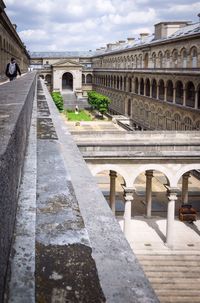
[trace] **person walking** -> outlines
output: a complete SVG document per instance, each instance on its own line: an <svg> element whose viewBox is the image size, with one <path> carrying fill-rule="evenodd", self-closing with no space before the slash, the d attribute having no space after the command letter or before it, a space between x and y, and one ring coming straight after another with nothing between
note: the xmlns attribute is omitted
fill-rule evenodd
<svg viewBox="0 0 200 303"><path fill-rule="evenodd" d="M15 79L16 79L17 75L17 72L21 77L21 72L19 67L17 63L16 62L15 58L11 58L11 62L8 63L6 67L6 75L10 80L11 81Z"/></svg>

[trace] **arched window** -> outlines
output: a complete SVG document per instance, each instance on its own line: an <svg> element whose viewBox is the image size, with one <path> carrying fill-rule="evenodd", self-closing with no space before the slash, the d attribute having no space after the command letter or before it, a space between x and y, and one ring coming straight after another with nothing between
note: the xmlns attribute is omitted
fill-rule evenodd
<svg viewBox="0 0 200 303"><path fill-rule="evenodd" d="M170 79L167 83L167 87L166 85L167 91L167 101L169 102L173 102L173 84L171 80Z"/></svg>
<svg viewBox="0 0 200 303"><path fill-rule="evenodd" d="M195 128L196 130L200 130L200 120L197 120L195 124Z"/></svg>
<svg viewBox="0 0 200 303"><path fill-rule="evenodd" d="M176 95L175 100L176 104L184 105L183 104L183 85L181 81L177 81L176 86Z"/></svg>
<svg viewBox="0 0 200 303"><path fill-rule="evenodd" d="M167 51L165 53L165 64L166 68L170 68L170 53L171 52Z"/></svg>
<svg viewBox="0 0 200 303"><path fill-rule="evenodd" d="M85 76L86 75L82 74L82 84L85 84Z"/></svg>
<svg viewBox="0 0 200 303"><path fill-rule="evenodd" d="M132 92L132 78L129 78L128 81L128 87L129 85L128 90L130 92Z"/></svg>
<svg viewBox="0 0 200 303"><path fill-rule="evenodd" d="M186 106L194 108L195 104L195 89L194 85L191 81L187 83L186 88Z"/></svg>
<svg viewBox="0 0 200 303"><path fill-rule="evenodd" d="M150 81L148 78L146 81L146 96L150 96Z"/></svg>
<svg viewBox="0 0 200 303"><path fill-rule="evenodd" d="M159 52L158 57L159 63L159 67L162 68L163 66L163 56L162 52Z"/></svg>
<svg viewBox="0 0 200 303"><path fill-rule="evenodd" d="M197 58L198 60L197 55L197 48L195 47L193 47L190 52L191 58L192 68L196 68L197 67L197 63L198 62Z"/></svg>
<svg viewBox="0 0 200 303"><path fill-rule="evenodd" d="M185 48L183 48L181 52L182 66L183 68L187 68L187 52Z"/></svg>
<svg viewBox="0 0 200 303"><path fill-rule="evenodd" d="M174 129L177 130L181 130L181 118L180 114L176 113L174 115Z"/></svg>
<svg viewBox="0 0 200 303"><path fill-rule="evenodd" d="M88 83L88 84L92 83L92 75L90 74L89 73L86 77L86 83Z"/></svg>
<svg viewBox="0 0 200 303"><path fill-rule="evenodd" d="M164 100L164 93L165 91L164 82L165 81L161 80L159 82L159 98L160 100Z"/></svg>
<svg viewBox="0 0 200 303"><path fill-rule="evenodd" d="M176 50L174 50L172 54L173 63L173 67L176 68L178 67L178 51Z"/></svg>
<svg viewBox="0 0 200 303"><path fill-rule="evenodd" d="M183 123L184 121L184 130L192 130L192 121L190 117L185 117Z"/></svg>

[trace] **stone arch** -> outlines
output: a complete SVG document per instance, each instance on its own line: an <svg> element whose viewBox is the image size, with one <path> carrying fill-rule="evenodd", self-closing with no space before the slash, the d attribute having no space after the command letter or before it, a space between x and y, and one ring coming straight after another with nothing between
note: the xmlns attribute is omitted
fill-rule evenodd
<svg viewBox="0 0 200 303"><path fill-rule="evenodd" d="M158 84L159 88L159 94L158 98L161 100L164 100L165 89L165 85L163 79L160 79Z"/></svg>
<svg viewBox="0 0 200 303"><path fill-rule="evenodd" d="M164 58L165 56L165 64L166 68L170 68L171 67L170 56L170 52L171 51L167 50L165 52Z"/></svg>
<svg viewBox="0 0 200 303"><path fill-rule="evenodd" d="M161 50L158 54L158 56L159 68L163 68L163 54Z"/></svg>
<svg viewBox="0 0 200 303"><path fill-rule="evenodd" d="M149 55L147 52L144 56L144 68L148 68L149 62Z"/></svg>
<svg viewBox="0 0 200 303"><path fill-rule="evenodd" d="M111 164L102 164L104 165L99 164L94 166L92 166L91 165L90 170L93 176L97 175L99 173L104 171L108 171L112 170L121 175L124 180L126 186L130 186L131 182L130 181L130 177L128 173L119 165Z"/></svg>
<svg viewBox="0 0 200 303"><path fill-rule="evenodd" d="M183 124L184 124L183 128L184 126L184 130L192 130L193 128L192 118L189 117L189 116L185 116L187 117L184 117Z"/></svg>
<svg viewBox="0 0 200 303"><path fill-rule="evenodd" d="M157 98L157 84L156 79L153 79L152 82L152 98L158 99Z"/></svg>
<svg viewBox="0 0 200 303"><path fill-rule="evenodd" d="M135 93L138 94L139 93L138 89L139 91L139 81L137 77L136 76L134 81L135 83Z"/></svg>
<svg viewBox="0 0 200 303"><path fill-rule="evenodd" d="M157 59L156 61L157 57L156 59L156 54L154 51L152 54L152 60L153 68L156 68L157 66Z"/></svg>
<svg viewBox="0 0 200 303"><path fill-rule="evenodd" d="M73 74L70 72L64 72L62 76L62 89L65 89L73 91Z"/></svg>
<svg viewBox="0 0 200 303"><path fill-rule="evenodd" d="M150 81L148 77L145 81L146 91L146 96L148 96L149 98L150 94Z"/></svg>
<svg viewBox="0 0 200 303"><path fill-rule="evenodd" d="M181 56L182 66L180 67L187 68L188 62L188 58L187 51L185 47L183 47L180 52Z"/></svg>
<svg viewBox="0 0 200 303"><path fill-rule="evenodd" d="M152 170L160 172L166 177L169 187L171 184L173 175L171 171L169 170L164 166L160 164L142 164L142 165L138 167L139 168L133 170L131 177L133 186L134 184L136 179L140 174L146 172L144 171Z"/></svg>
<svg viewBox="0 0 200 303"><path fill-rule="evenodd" d="M83 75L82 73L82 84L85 84L85 78L86 78L84 73Z"/></svg>
<svg viewBox="0 0 200 303"><path fill-rule="evenodd" d="M166 130L172 130L173 126L172 125L172 116L170 111L166 111L165 114L165 126Z"/></svg>
<svg viewBox="0 0 200 303"><path fill-rule="evenodd" d="M200 164L198 163L195 163L191 164L186 164L181 167L174 175L172 179L172 185L170 186L177 187L179 181L182 176L186 173L193 170L200 170Z"/></svg>
<svg viewBox="0 0 200 303"><path fill-rule="evenodd" d="M52 75L51 74L47 74L45 77L45 79L48 85L51 85L52 81Z"/></svg>
<svg viewBox="0 0 200 303"><path fill-rule="evenodd" d="M144 95L144 80L142 77L140 80L140 93L139 91L140 95Z"/></svg>
<svg viewBox="0 0 200 303"><path fill-rule="evenodd" d="M182 81L178 80L175 84L176 90L175 103L178 104L183 105L183 85Z"/></svg>
<svg viewBox="0 0 200 303"><path fill-rule="evenodd" d="M200 130L200 120L196 120L198 121L195 121L195 130Z"/></svg>
<svg viewBox="0 0 200 303"><path fill-rule="evenodd" d="M196 46L192 46L190 49L190 61L191 61L190 65L192 68L196 68L198 64L198 53L197 48Z"/></svg>
<svg viewBox="0 0 200 303"><path fill-rule="evenodd" d="M40 74L39 77L42 79L44 79L44 75Z"/></svg>
<svg viewBox="0 0 200 303"><path fill-rule="evenodd" d="M91 84L92 82L92 75L91 74L87 74L86 78L86 82L87 84Z"/></svg>
<svg viewBox="0 0 200 303"><path fill-rule="evenodd" d="M173 102L173 84L172 80L168 80L166 86L167 98L166 98L168 102Z"/></svg>
<svg viewBox="0 0 200 303"><path fill-rule="evenodd" d="M195 106L195 87L192 81L190 81L186 83L186 106L194 108Z"/></svg>
<svg viewBox="0 0 200 303"><path fill-rule="evenodd" d="M178 50L176 49L175 48L172 52L173 67L176 68L178 67Z"/></svg>

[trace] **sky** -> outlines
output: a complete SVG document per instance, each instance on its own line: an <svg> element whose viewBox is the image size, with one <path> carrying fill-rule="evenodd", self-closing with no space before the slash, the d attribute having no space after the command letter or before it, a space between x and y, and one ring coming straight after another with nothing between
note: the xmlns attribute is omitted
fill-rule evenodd
<svg viewBox="0 0 200 303"><path fill-rule="evenodd" d="M190 0L106 0L17 0L4 0L6 7L6 12L12 23L17 23L17 30L19 35L29 51L69 51L94 50L100 47L106 46L106 44L120 40L125 40L129 37L137 37L141 32L154 33L154 24L163 21L187 21L198 22L197 14L200 13L200 1Z"/></svg>

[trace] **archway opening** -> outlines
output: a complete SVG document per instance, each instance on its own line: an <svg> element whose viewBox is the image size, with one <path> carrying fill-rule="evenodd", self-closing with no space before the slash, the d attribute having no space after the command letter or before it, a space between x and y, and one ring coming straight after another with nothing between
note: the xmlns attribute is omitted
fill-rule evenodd
<svg viewBox="0 0 200 303"><path fill-rule="evenodd" d="M116 216L122 216L124 212L124 208L123 189L122 185L123 186L125 185L125 181L123 177L117 172L112 170L104 170L95 175L95 177L98 185L110 207L112 209Z"/></svg>
<svg viewBox="0 0 200 303"><path fill-rule="evenodd" d="M63 74L62 79L62 89L64 90L68 90L73 91L73 75L71 73L67 72Z"/></svg>
<svg viewBox="0 0 200 303"><path fill-rule="evenodd" d="M140 216L146 215L163 217L167 217L167 205L168 201L166 193L167 189L166 187L169 183L167 178L162 172L155 170L148 170L144 172L137 176L134 183L134 187L136 191L135 195L133 211L133 215ZM151 198L151 209L148 215L148 204Z"/></svg>

